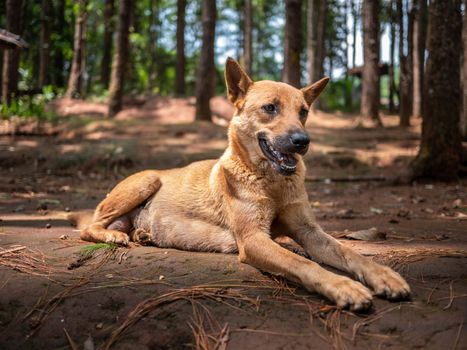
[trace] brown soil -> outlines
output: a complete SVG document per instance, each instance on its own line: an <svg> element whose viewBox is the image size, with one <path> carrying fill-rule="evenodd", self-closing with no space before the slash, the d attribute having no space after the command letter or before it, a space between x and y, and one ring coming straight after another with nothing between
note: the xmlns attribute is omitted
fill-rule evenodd
<svg viewBox="0 0 467 350"><path fill-rule="evenodd" d="M428 183L394 186L380 180L402 174L417 151L420 122L408 129L398 129L396 116L384 116L385 129L355 128L356 116L320 113L312 116L308 125L314 145L305 158L309 170L307 188L318 220L328 232L342 238L347 232L375 227L386 235L386 240L366 242L341 238L343 243L374 259L393 266L407 278L413 290L411 302L390 302L376 298L374 308L369 314L357 315L336 309L320 296L240 263L234 255L198 253L138 246L114 249L101 249L85 253L90 244L78 240L78 233L63 218L68 210L92 209L118 180L141 169L182 166L195 160L218 157L226 146L225 123L231 110L225 99L217 98L212 102L220 125L193 122L192 99L152 98L128 101L128 107L114 120L104 120L105 105L80 101L58 101L52 106L65 115L52 136L1 136L0 144L0 349L55 349L97 347L112 343L115 349L161 349L200 348L207 343L220 349L267 349L388 348L467 349L467 328L464 324L467 316L467 194L465 181L453 184ZM292 243L283 241L289 249L298 249Z"/></svg>

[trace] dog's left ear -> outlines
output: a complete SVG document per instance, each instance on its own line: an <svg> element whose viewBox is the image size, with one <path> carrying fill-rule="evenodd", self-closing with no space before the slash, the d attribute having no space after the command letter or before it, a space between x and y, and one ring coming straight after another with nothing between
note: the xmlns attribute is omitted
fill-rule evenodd
<svg viewBox="0 0 467 350"><path fill-rule="evenodd" d="M312 104L325 88L329 80L329 77L324 77L318 81L306 87L301 89L305 99L309 106Z"/></svg>
<svg viewBox="0 0 467 350"><path fill-rule="evenodd" d="M244 98L249 88L253 83L253 82L236 61L232 58L228 57L226 62L225 71L225 80L226 82L228 99L234 104L240 99Z"/></svg>

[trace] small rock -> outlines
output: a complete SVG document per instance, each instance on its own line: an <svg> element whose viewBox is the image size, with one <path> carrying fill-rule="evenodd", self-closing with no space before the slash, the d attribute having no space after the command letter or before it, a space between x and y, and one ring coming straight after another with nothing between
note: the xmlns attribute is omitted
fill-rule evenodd
<svg viewBox="0 0 467 350"><path fill-rule="evenodd" d="M64 211L65 209L65 212L70 212L71 211L69 207L65 207Z"/></svg>
<svg viewBox="0 0 467 350"><path fill-rule="evenodd" d="M445 234L438 234L440 235L435 235L435 237L437 241L441 241L443 240L450 239L448 238L450 237Z"/></svg>
<svg viewBox="0 0 467 350"><path fill-rule="evenodd" d="M164 275L160 275L159 278L159 280L161 280L165 279L165 276Z"/></svg>
<svg viewBox="0 0 467 350"><path fill-rule="evenodd" d="M47 223L45 226L46 229L49 229L53 226L49 223Z"/></svg>
<svg viewBox="0 0 467 350"><path fill-rule="evenodd" d="M98 329L102 329L103 328L103 324L101 321L100 323L96 324L95 328Z"/></svg>
<svg viewBox="0 0 467 350"><path fill-rule="evenodd" d="M65 234L63 235L62 235L58 238L61 240L66 240L70 237L69 236Z"/></svg>
<svg viewBox="0 0 467 350"><path fill-rule="evenodd" d="M106 274L105 277L110 279L114 277L114 275L112 274Z"/></svg>
<svg viewBox="0 0 467 350"><path fill-rule="evenodd" d="M452 207L455 209L459 208L459 206L460 208L462 204L462 200L459 198L455 200L454 200L452 204Z"/></svg>
<svg viewBox="0 0 467 350"><path fill-rule="evenodd" d="M380 215L384 213L384 211L383 210L378 208L370 207L370 212L374 213L375 214Z"/></svg>
<svg viewBox="0 0 467 350"><path fill-rule="evenodd" d="M343 219L351 219L355 218L355 212L351 209L341 209L343 210L339 210L336 214L337 217Z"/></svg>

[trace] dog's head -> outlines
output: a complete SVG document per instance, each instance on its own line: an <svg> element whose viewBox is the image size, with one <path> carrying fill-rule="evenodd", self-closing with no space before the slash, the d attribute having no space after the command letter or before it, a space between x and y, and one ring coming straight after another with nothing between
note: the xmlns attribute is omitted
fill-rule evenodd
<svg viewBox="0 0 467 350"><path fill-rule="evenodd" d="M300 155L304 155L308 149L310 139L305 127L310 106L323 90L329 80L327 77L322 79L315 83L300 90L284 83L269 81L263 81L253 82L234 59L228 58L226 64L225 75L228 97L236 109L232 124L242 135L241 141L252 159L267 160L276 171L283 175L290 175L295 173Z"/></svg>

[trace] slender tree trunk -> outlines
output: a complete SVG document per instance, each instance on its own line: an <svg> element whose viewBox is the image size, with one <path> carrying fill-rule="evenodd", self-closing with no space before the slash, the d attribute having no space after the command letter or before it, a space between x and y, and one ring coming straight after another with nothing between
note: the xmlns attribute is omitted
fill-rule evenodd
<svg viewBox="0 0 467 350"><path fill-rule="evenodd" d="M317 54L316 56L317 48L317 0L308 0L307 7L307 71L309 79L310 84L314 82L317 76L316 69L316 62Z"/></svg>
<svg viewBox="0 0 467 350"><path fill-rule="evenodd" d="M64 56L60 41L54 47L53 63L54 67L53 72L54 72L53 83L56 87L64 87L65 82L64 71ZM54 31L59 32L63 30L67 24L65 17L65 0L57 0L54 12Z"/></svg>
<svg viewBox="0 0 467 350"><path fill-rule="evenodd" d="M282 75L282 79L284 82L296 87L300 87L301 70L300 63L300 58L302 50L302 35L301 16L302 0L285 0L285 14L286 20L284 38L284 65Z"/></svg>
<svg viewBox="0 0 467 350"><path fill-rule="evenodd" d="M322 78L324 74L324 61L326 56L325 43L326 33L327 13L328 5L327 0L319 0L319 10L317 28L317 59L315 60L317 65L315 69L316 74L317 74L313 81L316 81ZM318 106L321 100L320 98L317 102Z"/></svg>
<svg viewBox="0 0 467 350"><path fill-rule="evenodd" d="M50 58L50 50L51 46L50 37L51 34L50 25L52 22L53 16L52 11L53 9L52 0L42 0L41 22L40 41L41 45L39 54L40 56L38 84L38 88L42 89L49 81L48 74L50 70L49 66Z"/></svg>
<svg viewBox="0 0 467 350"><path fill-rule="evenodd" d="M411 67L411 62L410 55L411 51L410 36L410 24L406 35L405 36L404 11L403 0L397 0L398 23L399 29L399 60L400 64L399 90L399 110L400 118L399 125L405 127L410 126L410 117L412 108L411 105L411 73L410 75ZM407 42L408 49L405 50L404 42Z"/></svg>
<svg viewBox="0 0 467 350"><path fill-rule="evenodd" d="M382 126L382 122L379 115L380 87L379 64L379 33L378 2L371 0L363 0L363 33L364 55L364 63L362 77L362 89L361 114L363 118L370 118L376 126Z"/></svg>
<svg viewBox="0 0 467 350"><path fill-rule="evenodd" d="M216 0L202 0L202 19L203 27L202 46L198 66L196 85L196 110L195 114L196 120L202 120L211 121L211 117L210 100L214 93L215 85L214 43L215 41L216 14Z"/></svg>
<svg viewBox="0 0 467 350"><path fill-rule="evenodd" d="M395 109L394 97L396 89L395 86L394 72L395 60L395 46L396 36L395 25L396 19L394 5L395 5L394 0L390 0L390 6L389 10L390 12L389 16L390 20L390 57L389 80L389 112L394 113Z"/></svg>
<svg viewBox="0 0 467 350"><path fill-rule="evenodd" d="M76 19L75 26L74 40L73 57L67 90L66 89L65 97L70 98L75 98L82 94L82 79L85 68L83 64L84 62L85 31L87 13L86 8L87 4L87 0L79 0L79 13Z"/></svg>
<svg viewBox="0 0 467 350"><path fill-rule="evenodd" d="M101 65L100 80L103 87L107 87L109 86L111 66L113 35L115 28L114 12L115 12L115 0L105 0L104 17L104 24L103 47L103 51Z"/></svg>
<svg viewBox="0 0 467 350"><path fill-rule="evenodd" d="M245 0L244 7L244 23L243 48L244 46L243 55L243 65L245 70L247 74L251 76L252 72L252 33L253 29L252 14L252 0Z"/></svg>
<svg viewBox="0 0 467 350"><path fill-rule="evenodd" d="M176 37L177 41L176 58L176 69L175 92L178 95L185 95L185 20L186 4L186 0L177 0L177 30Z"/></svg>
<svg viewBox="0 0 467 350"><path fill-rule="evenodd" d="M428 57L426 72L426 81L430 83L424 85L425 100L424 112L422 126L422 137L419 152L412 165L414 177L426 177L444 180L456 179L459 171L461 154L461 138L459 130L460 102L460 82L458 78L460 73L460 62L462 22L461 13L461 0L431 0L429 12Z"/></svg>
<svg viewBox="0 0 467 350"><path fill-rule="evenodd" d="M160 29L159 22L159 16L160 0L150 0L150 22L148 34L149 40L148 51L151 58L149 65L149 87L151 92L157 84L157 59L156 61L157 51L158 33ZM177 56L176 69L176 79L175 84L177 87L178 71L178 56ZM178 26L177 29L177 54L179 54L178 49Z"/></svg>
<svg viewBox="0 0 467 350"><path fill-rule="evenodd" d="M413 15L412 13L413 22L412 37L413 81L413 93L412 97L413 105L412 115L415 117L422 117L422 93L424 69L424 62L425 40L426 42L423 17L426 7L426 0L413 0L412 7Z"/></svg>
<svg viewBox="0 0 467 350"><path fill-rule="evenodd" d="M353 39L352 42L352 67L356 67L356 43L357 33L358 15L359 11L358 9L357 0L352 0L352 15L353 19L352 34Z"/></svg>
<svg viewBox="0 0 467 350"><path fill-rule="evenodd" d="M128 60L129 50L129 31L133 8L133 0L121 0L120 2L118 28L115 52L114 52L112 64L111 78L109 92L109 107L108 116L113 117L122 109L126 64Z"/></svg>
<svg viewBox="0 0 467 350"><path fill-rule="evenodd" d="M467 140L467 13L464 12L463 21L463 72L462 76L463 76L462 80L463 86L463 116L462 131L464 140ZM467 0L464 0L464 11L466 11L467 7Z"/></svg>
<svg viewBox="0 0 467 350"><path fill-rule="evenodd" d="M18 71L19 65L20 51L16 49L12 50L3 50L2 91L2 99L3 103L9 104L13 96L16 94L18 87L19 72ZM22 0L7 0L6 5L6 30L19 35L21 30L21 14Z"/></svg>

